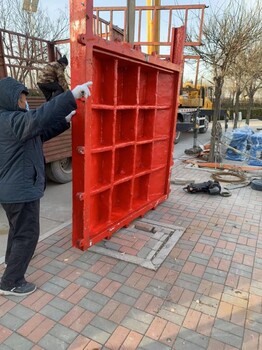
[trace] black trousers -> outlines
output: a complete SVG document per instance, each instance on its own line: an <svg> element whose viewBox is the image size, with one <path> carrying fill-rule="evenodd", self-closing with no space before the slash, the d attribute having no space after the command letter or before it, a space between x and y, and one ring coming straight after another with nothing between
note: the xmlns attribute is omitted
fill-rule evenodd
<svg viewBox="0 0 262 350"><path fill-rule="evenodd" d="M39 83L37 84L40 89L43 93L47 101L49 101L54 97L64 92L63 88L56 82L51 82L49 83Z"/></svg>
<svg viewBox="0 0 262 350"><path fill-rule="evenodd" d="M1 280L1 287L11 287L18 286L25 281L25 274L38 242L40 230L39 220L40 214L40 200L23 203L1 203L6 213L9 223L9 232L5 260L7 266Z"/></svg>

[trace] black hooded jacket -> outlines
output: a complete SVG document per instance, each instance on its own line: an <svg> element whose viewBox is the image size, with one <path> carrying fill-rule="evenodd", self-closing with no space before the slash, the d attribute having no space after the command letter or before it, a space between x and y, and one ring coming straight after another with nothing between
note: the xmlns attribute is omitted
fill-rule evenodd
<svg viewBox="0 0 262 350"><path fill-rule="evenodd" d="M70 90L59 95L49 102L45 103L38 109L29 111L19 108L18 104L18 100L22 92L27 90L24 85L12 78L8 77L0 80L0 203L15 203L32 201L40 198L43 196L45 184L45 169L42 143L60 134L70 127L65 118L71 111L77 108L75 100Z"/></svg>

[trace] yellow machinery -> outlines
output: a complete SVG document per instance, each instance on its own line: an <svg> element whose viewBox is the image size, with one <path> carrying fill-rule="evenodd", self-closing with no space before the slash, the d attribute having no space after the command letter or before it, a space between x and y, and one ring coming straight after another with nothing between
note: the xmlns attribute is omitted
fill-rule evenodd
<svg viewBox="0 0 262 350"><path fill-rule="evenodd" d="M159 42L160 32L160 11L154 10L156 11L147 11L147 38L148 42ZM152 45L148 46L148 54L152 54L154 52L159 53L159 46L157 45ZM161 6L161 0L147 0L147 6Z"/></svg>
<svg viewBox="0 0 262 350"><path fill-rule="evenodd" d="M197 108L203 109L212 110L213 106L212 100L213 96L213 89L211 86L201 85L193 86L195 85L191 82L188 81L183 84L179 98L179 105L182 109L187 107L192 108Z"/></svg>

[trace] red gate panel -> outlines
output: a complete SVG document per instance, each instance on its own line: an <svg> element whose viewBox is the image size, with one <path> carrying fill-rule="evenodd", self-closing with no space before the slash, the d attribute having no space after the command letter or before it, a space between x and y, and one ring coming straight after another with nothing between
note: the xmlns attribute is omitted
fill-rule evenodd
<svg viewBox="0 0 262 350"><path fill-rule="evenodd" d="M179 57L180 64L163 61L156 57L145 55L122 43L109 42L92 35L90 15L86 16L80 4L71 8L71 47L72 87L92 79L93 83L91 98L78 102L77 115L73 118L72 141L73 165L73 246L84 250L101 240L109 237L116 231L153 208L166 199L169 193L169 182L172 159L173 143L182 57L183 44ZM87 12L92 11L92 6L88 5Z"/></svg>

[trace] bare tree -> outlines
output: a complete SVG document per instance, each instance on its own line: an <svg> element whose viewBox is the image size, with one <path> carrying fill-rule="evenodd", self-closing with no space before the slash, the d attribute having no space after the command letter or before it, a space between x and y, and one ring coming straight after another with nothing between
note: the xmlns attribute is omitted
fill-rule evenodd
<svg viewBox="0 0 262 350"><path fill-rule="evenodd" d="M49 60L48 53L48 42L61 39L65 39L69 37L69 19L66 11L60 11L55 20L52 20L48 12L40 7L36 13L30 13L22 9L22 0L6 0L0 3L0 27L2 30L2 40L6 57L5 59L8 64L9 70L8 74L34 89L36 87L37 73L40 68ZM17 32L23 35L11 35L4 30ZM42 41L35 39L36 38L42 39Z"/></svg>
<svg viewBox="0 0 262 350"><path fill-rule="evenodd" d="M0 28L18 32L32 36L42 38L50 41L67 38L69 37L69 21L68 14L64 11L60 10L58 15L55 20L52 20L49 14L47 9L39 7L37 13L30 13L22 9L22 0L7 0L0 2Z"/></svg>
<svg viewBox="0 0 262 350"><path fill-rule="evenodd" d="M262 59L261 61L262 53L262 43L254 46L251 50L247 51L245 63L246 69L246 75L245 73L246 83L245 90L248 98L248 102L246 120L246 124L249 125L249 121L251 116L251 111L254 104L254 96L258 90L262 89Z"/></svg>
<svg viewBox="0 0 262 350"><path fill-rule="evenodd" d="M249 68L246 61L246 52L248 51L243 51L237 56L235 60L230 67L227 75L232 82L234 86L234 116L235 114L233 128L237 128L238 117L240 108L240 97L241 95L244 91L248 82L247 75Z"/></svg>
<svg viewBox="0 0 262 350"><path fill-rule="evenodd" d="M258 3L255 8L248 10L245 5L235 1L231 1L229 5L220 13L213 13L207 20L203 28L203 46L193 48L197 53L206 64L206 65L212 69L215 88L214 95L215 99L214 104L214 108L213 125L211 135L211 148L209 157L209 161L215 161L215 143L217 126L217 122L219 118L222 90L226 76L239 55L255 43L260 41L262 37L261 7Z"/></svg>

